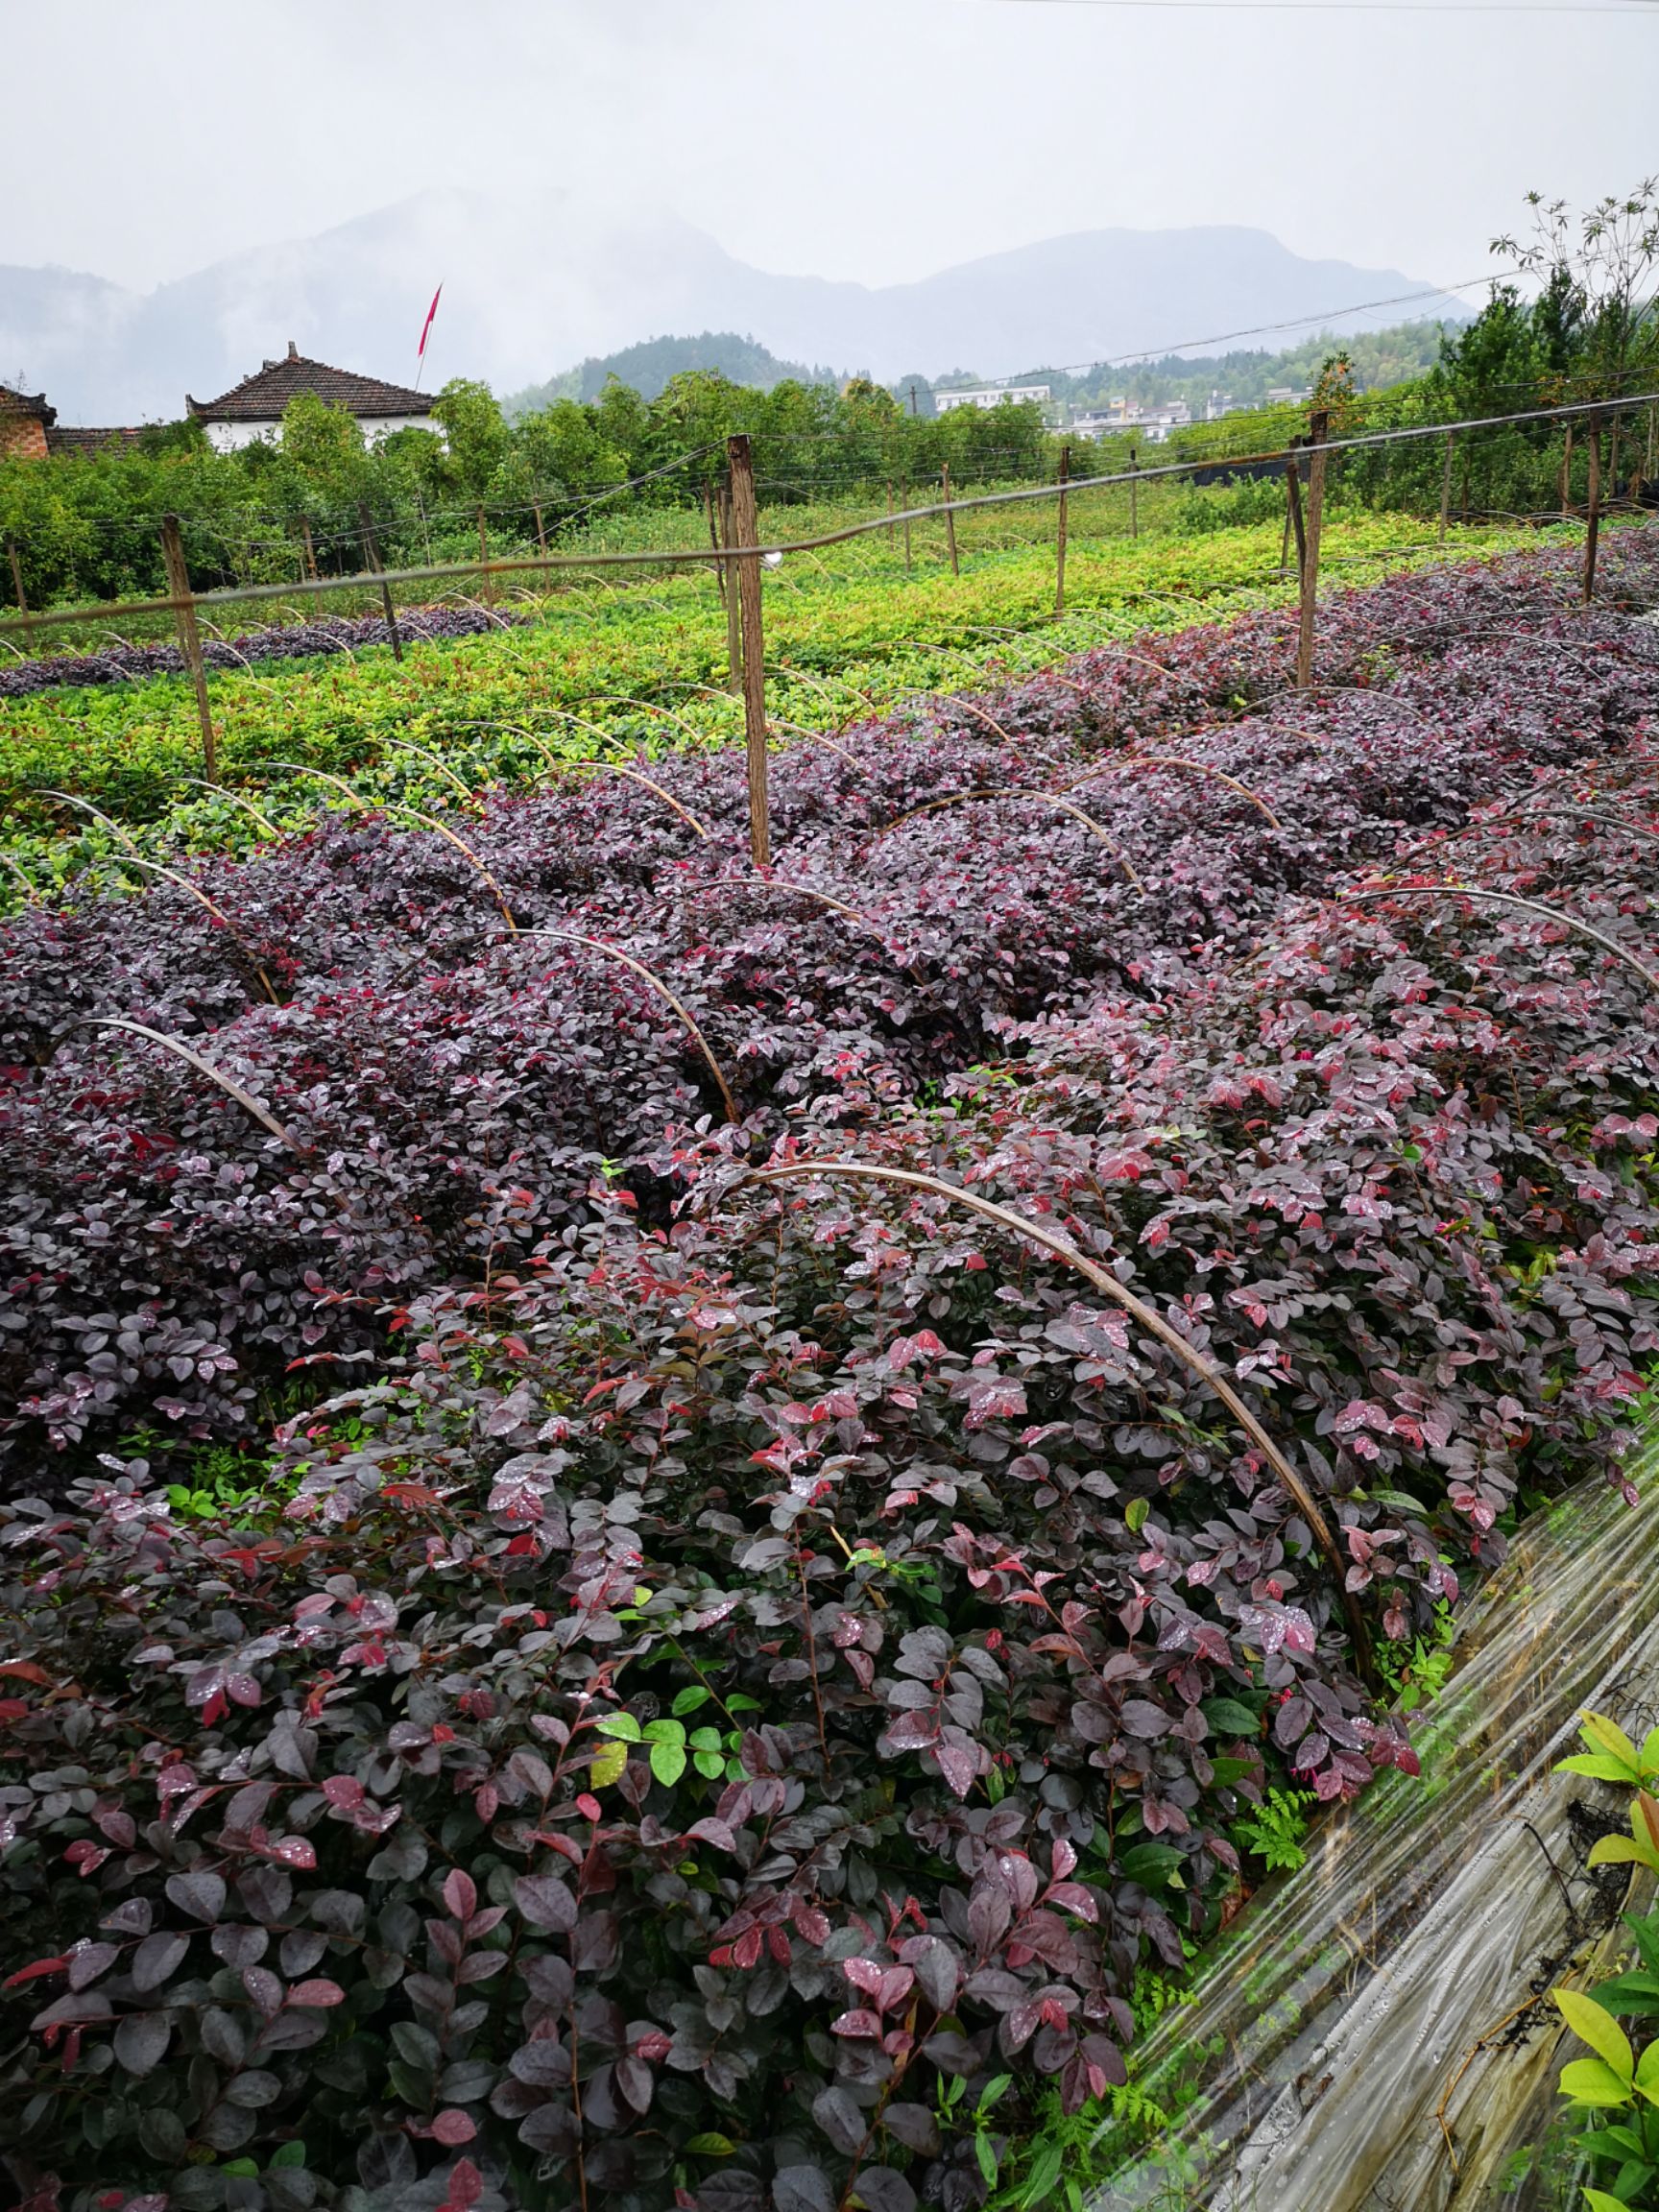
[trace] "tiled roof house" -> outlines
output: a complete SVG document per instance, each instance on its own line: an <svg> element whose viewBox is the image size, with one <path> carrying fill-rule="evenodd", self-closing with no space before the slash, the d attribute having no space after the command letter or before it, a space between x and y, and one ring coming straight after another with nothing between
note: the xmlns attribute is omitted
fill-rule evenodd
<svg viewBox="0 0 1659 2212"><path fill-rule="evenodd" d="M43 394L31 396L0 384L0 459L44 458L49 450L48 432L56 421L56 411L46 401Z"/></svg>
<svg viewBox="0 0 1659 2212"><path fill-rule="evenodd" d="M142 431L132 427L69 427L58 425L57 410L47 402L43 394L29 396L0 384L0 459L37 459L63 452L96 452L111 445L122 446L135 443Z"/></svg>
<svg viewBox="0 0 1659 2212"><path fill-rule="evenodd" d="M221 451L234 450L258 439L279 436L283 411L294 397L310 394L355 416L366 437L373 440L398 429L416 427L442 435L441 426L432 416L430 395L302 357L291 340L285 359L273 360L216 399L204 402L186 395L188 413L203 423L211 442Z"/></svg>

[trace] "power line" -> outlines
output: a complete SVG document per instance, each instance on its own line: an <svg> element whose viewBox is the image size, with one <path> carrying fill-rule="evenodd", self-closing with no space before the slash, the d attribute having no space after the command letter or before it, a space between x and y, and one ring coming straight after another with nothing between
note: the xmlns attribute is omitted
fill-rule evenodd
<svg viewBox="0 0 1659 2212"><path fill-rule="evenodd" d="M1094 369L1126 366L1191 351L1199 348L1218 346L1248 337L1271 335L1353 315L1427 299L1449 297L1459 291L1522 273L1514 268L1484 272L1474 278L1436 285L1335 310L1323 310L1284 321L1179 342L1143 347L1122 354L1070 364L1044 364L1048 373L1063 374L1084 373ZM1118 0L992 0L992 4L1025 5L1116 5ZM986 388L1020 381L1017 375L989 379ZM1232 0L1201 0L1204 5L1230 5ZM1648 0L1623 0L1627 6L1647 5ZM1311 0L1284 0L1284 4L1308 5ZM1200 0L1179 0L1179 4L1200 5ZM1153 4L1153 0L1133 0L1133 4Z"/></svg>
<svg viewBox="0 0 1659 2212"><path fill-rule="evenodd" d="M1213 12L1359 12L1484 13L1620 14L1628 17L1659 15L1654 0L990 0L990 4L1083 6L1105 9L1157 11L1205 11Z"/></svg>

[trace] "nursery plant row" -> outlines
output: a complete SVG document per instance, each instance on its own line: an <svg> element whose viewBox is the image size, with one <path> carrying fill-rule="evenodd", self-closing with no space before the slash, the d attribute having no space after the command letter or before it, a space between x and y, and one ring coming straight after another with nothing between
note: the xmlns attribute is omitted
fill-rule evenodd
<svg viewBox="0 0 1659 2212"><path fill-rule="evenodd" d="M420 807L345 808L239 853L175 853L150 888L109 897L93 874L12 913L0 939L4 1266L0 1912L12 1974L0 2017L0 2125L20 2194L45 2206L622 2206L626 2212L971 2212L1006 2186L1044 2124L1123 2096L1149 1976L1169 1980L1262 1878L1252 1814L1275 1788L1329 1802L1417 1759L1394 1692L1523 1513L1600 1464L1614 1482L1656 1337L1659 788L1659 547L1635 529L1603 545L1604 603L1582 609L1569 558L1548 549L1404 574L1322 608L1318 688L1287 696L1291 618L1275 607L1099 646L1034 675L781 741L772 765L774 867L749 866L741 757L692 747L539 787L423 790Z"/></svg>

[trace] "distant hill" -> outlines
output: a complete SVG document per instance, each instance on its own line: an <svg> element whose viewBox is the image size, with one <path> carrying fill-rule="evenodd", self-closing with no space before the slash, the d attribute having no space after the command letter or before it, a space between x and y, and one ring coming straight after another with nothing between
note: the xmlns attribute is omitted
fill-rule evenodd
<svg viewBox="0 0 1659 2212"><path fill-rule="evenodd" d="M560 397L593 400L613 376L648 399L655 399L674 376L690 372L715 372L734 383L767 390L789 378L805 384L838 384L843 378L832 369L781 359L751 335L707 331L689 337L657 336L603 356L590 356L575 368L504 398L503 407L512 420L547 405Z"/></svg>
<svg viewBox="0 0 1659 2212"><path fill-rule="evenodd" d="M781 365L830 362L886 378L970 361L985 375L1008 374L1036 360L1067 366L1137 352L1214 349L1207 336L1298 319L1314 325L1352 306L1421 289L1400 272L1298 256L1262 230L1224 226L1166 230L1085 229L953 267L911 283L879 287L763 272L740 262L706 233L664 211L630 210L569 193L504 196L441 187L308 238L243 252L144 295L69 270L0 267L0 380L46 392L64 422L118 423L179 417L187 392L211 398L295 341L303 353L402 382L415 381L418 334L435 285L445 283L425 374L429 385L465 373L510 393L543 384L562 364L597 364L639 347L642 332L752 333L752 344ZM1425 318L1463 313L1463 303L1438 294L1410 303Z"/></svg>

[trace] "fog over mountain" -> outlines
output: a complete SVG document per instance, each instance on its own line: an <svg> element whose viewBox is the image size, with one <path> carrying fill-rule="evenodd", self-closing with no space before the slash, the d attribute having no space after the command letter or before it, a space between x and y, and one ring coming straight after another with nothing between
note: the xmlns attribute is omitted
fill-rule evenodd
<svg viewBox="0 0 1659 2212"><path fill-rule="evenodd" d="M1295 318L1310 324L1346 308L1423 289L1400 271L1298 257L1262 230L1224 226L1161 230L1100 229L1061 236L947 269L919 281L881 287L767 273L733 258L710 235L675 216L611 207L568 193L506 197L439 188L316 235L234 255L144 295L67 269L0 267L0 381L45 392L64 422L120 423L180 416L186 392L210 399L295 341L301 352L403 383L414 381L419 332L435 285L445 285L423 381L430 388L456 374L482 376L505 393L652 336L709 329L745 330L777 354L890 377L968 366L990 376L1156 349ZM1464 302L1438 294L1343 325L1467 313Z"/></svg>

